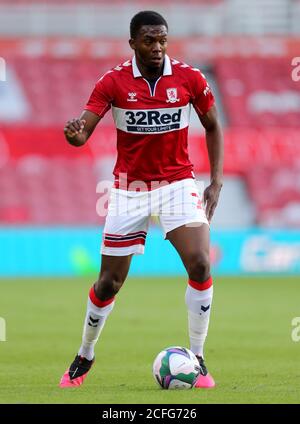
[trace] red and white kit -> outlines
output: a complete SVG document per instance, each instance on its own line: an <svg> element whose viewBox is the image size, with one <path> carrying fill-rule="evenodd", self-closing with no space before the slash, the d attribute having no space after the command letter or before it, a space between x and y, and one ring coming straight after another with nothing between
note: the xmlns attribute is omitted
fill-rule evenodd
<svg viewBox="0 0 300 424"><path fill-rule="evenodd" d="M103 254L123 256L122 255L143 253L146 235L151 214L158 214L165 233L182 225L194 222L208 223L205 215L194 179L193 166L188 157L188 130L191 104L199 116L206 114L214 103L214 97L204 76L197 68L193 68L165 55L163 75L153 84L143 78L136 64L135 58L127 61L104 74L97 83L85 108L101 117L111 108L117 131L118 158L114 169L115 183L112 193L104 230L104 236L101 250ZM129 213L128 201L139 196L140 214ZM174 187L169 198L173 206L167 207L168 200L165 196L171 191L166 189L167 184ZM153 196L161 198L161 204L157 204L156 200L152 200ZM162 206L174 212L162 213ZM185 206L177 207L180 202ZM124 195L128 200L124 203ZM135 187L139 187L139 193ZM124 205L123 211L120 205Z"/></svg>

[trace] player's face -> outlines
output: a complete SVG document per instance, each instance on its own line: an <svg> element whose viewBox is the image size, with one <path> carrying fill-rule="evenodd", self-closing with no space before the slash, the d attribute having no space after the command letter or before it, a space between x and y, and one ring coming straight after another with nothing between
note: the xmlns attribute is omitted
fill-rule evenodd
<svg viewBox="0 0 300 424"><path fill-rule="evenodd" d="M162 25L143 25L140 29L135 39L130 39L130 45L135 51L136 56L138 61L144 66L148 68L154 69L158 69L162 66L166 52L167 46L167 30L166 26Z"/></svg>

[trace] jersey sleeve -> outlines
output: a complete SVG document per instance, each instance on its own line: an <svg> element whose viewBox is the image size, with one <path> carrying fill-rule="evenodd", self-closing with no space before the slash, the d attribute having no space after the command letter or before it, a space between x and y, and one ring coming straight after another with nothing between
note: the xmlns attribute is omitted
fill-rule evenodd
<svg viewBox="0 0 300 424"><path fill-rule="evenodd" d="M114 86L113 81L109 74L109 72L99 79L94 88L87 103L83 109L88 110L96 114L101 118L103 117L110 108L112 103L114 99Z"/></svg>
<svg viewBox="0 0 300 424"><path fill-rule="evenodd" d="M213 95L210 87L205 77L198 69L194 68L193 70L194 76L192 84L192 103L198 115L205 115L214 104L215 103L215 99Z"/></svg>

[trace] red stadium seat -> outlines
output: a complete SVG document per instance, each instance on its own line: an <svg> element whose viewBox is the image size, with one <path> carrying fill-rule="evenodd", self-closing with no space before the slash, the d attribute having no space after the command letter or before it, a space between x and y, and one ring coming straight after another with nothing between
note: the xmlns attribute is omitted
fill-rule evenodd
<svg viewBox="0 0 300 424"><path fill-rule="evenodd" d="M300 226L300 167L295 166L290 168L267 168L257 167L247 174L247 181L250 194L255 204L257 212L257 220L260 225L267 226L276 226L289 227ZM297 213L299 213L299 217L297 219Z"/></svg>
<svg viewBox="0 0 300 424"><path fill-rule="evenodd" d="M0 223L31 224L46 225L71 224L103 224L104 217L99 217L96 212L96 203L99 197L96 191L96 176L90 163L85 160L49 159L37 160L36 170L34 167L24 166L21 160L18 165L12 164L0 169L0 186L1 192Z"/></svg>
<svg viewBox="0 0 300 424"><path fill-rule="evenodd" d="M80 58L74 59L66 59L40 58L37 59L24 57L12 60L13 64L26 96L31 106L31 114L26 119L37 124L42 124L44 125L57 123L61 124L71 117L78 115L83 108L96 82L104 72L117 64L106 60L86 59L83 62Z"/></svg>
<svg viewBox="0 0 300 424"><path fill-rule="evenodd" d="M300 91L299 86L292 81L291 74L291 66L288 59L220 59L216 65L216 70L219 84L226 112L227 112L229 125L236 126L262 127L277 126L295 128L299 126L300 118Z"/></svg>

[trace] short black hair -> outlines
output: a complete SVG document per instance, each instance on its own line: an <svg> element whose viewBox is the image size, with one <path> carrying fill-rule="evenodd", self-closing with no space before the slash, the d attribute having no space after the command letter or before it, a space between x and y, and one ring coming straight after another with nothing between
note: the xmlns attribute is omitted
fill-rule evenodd
<svg viewBox="0 0 300 424"><path fill-rule="evenodd" d="M168 30L168 25L166 21L163 17L163 16L158 13L154 11L142 11L138 13L132 18L132 19L130 23L130 36L131 38L135 38L137 36L138 32L143 25L164 25Z"/></svg>

